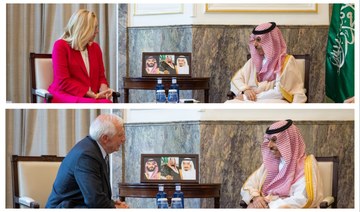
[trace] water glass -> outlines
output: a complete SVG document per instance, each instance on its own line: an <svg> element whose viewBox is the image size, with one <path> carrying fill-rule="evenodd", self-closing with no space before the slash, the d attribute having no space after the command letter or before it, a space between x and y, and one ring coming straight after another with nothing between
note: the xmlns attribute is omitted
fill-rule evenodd
<svg viewBox="0 0 360 212"><path fill-rule="evenodd" d="M171 103L177 103L178 101L178 97L177 90L175 89L170 89L168 95L168 102Z"/></svg>
<svg viewBox="0 0 360 212"><path fill-rule="evenodd" d="M165 90L157 90L156 93L156 102L159 103L166 103L166 97Z"/></svg>
<svg viewBox="0 0 360 212"><path fill-rule="evenodd" d="M183 208L181 198L172 198L171 204L171 208L174 209Z"/></svg>

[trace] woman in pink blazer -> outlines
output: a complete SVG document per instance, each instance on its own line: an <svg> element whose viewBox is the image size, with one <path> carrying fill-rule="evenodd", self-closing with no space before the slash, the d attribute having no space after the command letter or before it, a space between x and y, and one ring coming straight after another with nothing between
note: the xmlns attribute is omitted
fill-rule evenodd
<svg viewBox="0 0 360 212"><path fill-rule="evenodd" d="M102 56L102 52L99 45L93 41L98 32L98 22L95 13L81 9L73 14L69 21L61 38L55 42L52 53L52 57L54 73L54 78L53 82L49 87L49 92L53 94L53 103L112 103L109 99L112 95L112 91L108 86L106 78Z"/></svg>

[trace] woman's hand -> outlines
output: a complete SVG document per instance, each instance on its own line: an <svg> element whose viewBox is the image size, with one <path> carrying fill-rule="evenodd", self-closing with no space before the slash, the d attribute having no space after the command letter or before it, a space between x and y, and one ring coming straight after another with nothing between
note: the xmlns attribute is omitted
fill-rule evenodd
<svg viewBox="0 0 360 212"><path fill-rule="evenodd" d="M110 99L112 96L113 90L109 88L106 90L102 91L95 95L97 96L94 98L99 99Z"/></svg>
<svg viewBox="0 0 360 212"><path fill-rule="evenodd" d="M92 98L96 98L96 95L98 95L93 92L94 91L88 90L86 94L86 97Z"/></svg>

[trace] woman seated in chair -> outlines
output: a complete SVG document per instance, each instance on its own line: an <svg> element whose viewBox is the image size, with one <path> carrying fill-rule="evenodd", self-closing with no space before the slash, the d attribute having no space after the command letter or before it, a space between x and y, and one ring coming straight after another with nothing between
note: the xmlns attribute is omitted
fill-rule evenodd
<svg viewBox="0 0 360 212"><path fill-rule="evenodd" d="M53 94L53 103L111 103L112 91L109 87L106 79L101 48L94 40L98 32L98 22L95 13L84 9L80 9L72 15L61 38L55 42L52 53L52 57L54 73L54 78L53 82L49 87L49 92Z"/></svg>
<svg viewBox="0 0 360 212"><path fill-rule="evenodd" d="M286 45L280 30L274 22L262 24L254 28L250 37L249 44L251 58L234 76L231 81L231 91L235 98L226 102L264 102L287 103L287 102L302 103L306 102L307 98L303 87L304 83L302 77L302 73L297 66L296 60L293 56L286 53L287 49Z"/></svg>

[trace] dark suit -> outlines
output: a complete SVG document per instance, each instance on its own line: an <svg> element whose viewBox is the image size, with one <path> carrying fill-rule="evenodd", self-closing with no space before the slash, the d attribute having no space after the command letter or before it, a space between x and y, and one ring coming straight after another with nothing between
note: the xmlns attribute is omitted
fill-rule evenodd
<svg viewBox="0 0 360 212"><path fill-rule="evenodd" d="M89 135L75 145L67 155L61 165L54 183L53 188L46 205L47 208L67 208L78 207L101 208L115 208L114 203L111 199L111 190L109 176L107 173L107 166L100 149L96 142Z"/></svg>

